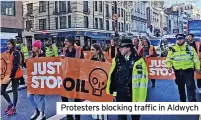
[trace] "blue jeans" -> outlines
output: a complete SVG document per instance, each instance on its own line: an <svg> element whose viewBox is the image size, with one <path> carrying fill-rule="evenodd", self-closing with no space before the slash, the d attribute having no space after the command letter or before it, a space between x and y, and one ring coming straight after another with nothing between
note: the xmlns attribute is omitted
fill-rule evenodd
<svg viewBox="0 0 201 120"><path fill-rule="evenodd" d="M39 102L41 105L40 109L42 113L43 112L45 111L45 95L37 95L33 94L29 94L27 95L28 99L28 100L35 109L38 109L38 106L35 99L35 96L38 96L39 98Z"/></svg>

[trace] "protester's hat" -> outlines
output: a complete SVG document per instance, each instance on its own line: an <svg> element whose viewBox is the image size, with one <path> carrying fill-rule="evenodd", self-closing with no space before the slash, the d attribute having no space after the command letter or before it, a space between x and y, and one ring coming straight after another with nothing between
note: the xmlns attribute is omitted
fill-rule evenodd
<svg viewBox="0 0 201 120"><path fill-rule="evenodd" d="M74 37L72 36L69 36L65 37L65 39L66 42L74 43L75 41Z"/></svg>
<svg viewBox="0 0 201 120"><path fill-rule="evenodd" d="M37 40L33 42L32 46L34 47L38 47L40 50L42 47L42 42L39 40Z"/></svg>
<svg viewBox="0 0 201 120"><path fill-rule="evenodd" d="M177 40L184 39L185 39L186 36L183 34L177 34L176 37Z"/></svg>
<svg viewBox="0 0 201 120"><path fill-rule="evenodd" d="M132 41L131 39L122 39L121 42L120 47L132 47L133 46Z"/></svg>

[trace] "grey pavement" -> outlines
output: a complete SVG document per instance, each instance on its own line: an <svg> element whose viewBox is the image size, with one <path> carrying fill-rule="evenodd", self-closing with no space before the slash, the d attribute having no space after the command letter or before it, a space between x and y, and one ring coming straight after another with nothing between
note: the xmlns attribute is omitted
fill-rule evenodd
<svg viewBox="0 0 201 120"><path fill-rule="evenodd" d="M176 85L175 85L174 81L170 80L157 80L156 83L156 88L151 88L151 83L149 86L148 92L148 96L147 101L150 102L178 102L179 100L179 98ZM6 108L7 104L4 98L3 99L1 95L1 120L29 120L31 115L33 114L34 110L31 106L27 100L27 96L26 89L21 89L23 90L19 90L19 96L17 108L17 114L14 115L9 117L5 115L4 114L3 110ZM141 120L197 120L199 119L198 117L200 116L192 115L148 115L150 113L146 113L148 114L146 115L142 115ZM60 96L56 95L49 95L45 97L46 101L46 109L45 113L47 118L51 118L51 117L56 115L56 102L60 102ZM81 118L81 120L92 120L92 119L91 115L82 115ZM111 115L110 117L109 115L109 120L117 120L117 116L115 115ZM197 94L197 97L200 102L201 102L201 96ZM12 99L12 93L8 93L11 97ZM65 120L65 118L61 119L64 120ZM36 100L38 100L37 98L36 96ZM129 119L127 120L130 120L130 116Z"/></svg>

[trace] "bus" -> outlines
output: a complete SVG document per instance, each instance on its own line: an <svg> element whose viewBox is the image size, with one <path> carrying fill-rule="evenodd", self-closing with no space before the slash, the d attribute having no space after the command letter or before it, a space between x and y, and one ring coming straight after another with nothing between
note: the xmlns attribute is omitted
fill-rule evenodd
<svg viewBox="0 0 201 120"><path fill-rule="evenodd" d="M187 33L189 34L193 34L196 41L200 41L201 39L201 20L190 20L192 21L188 21L187 28Z"/></svg>

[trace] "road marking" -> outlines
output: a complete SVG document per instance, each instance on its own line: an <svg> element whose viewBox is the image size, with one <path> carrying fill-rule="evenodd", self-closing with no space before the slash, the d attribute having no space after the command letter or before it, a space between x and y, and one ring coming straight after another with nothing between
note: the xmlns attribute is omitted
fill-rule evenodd
<svg viewBox="0 0 201 120"><path fill-rule="evenodd" d="M67 116L65 115L55 115L51 117L46 120L60 120L65 117Z"/></svg>

